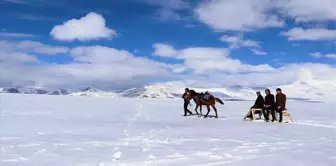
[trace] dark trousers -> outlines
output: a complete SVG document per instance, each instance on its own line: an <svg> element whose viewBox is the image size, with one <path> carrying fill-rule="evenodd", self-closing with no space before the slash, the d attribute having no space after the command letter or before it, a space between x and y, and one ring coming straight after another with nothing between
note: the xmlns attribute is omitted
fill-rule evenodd
<svg viewBox="0 0 336 166"><path fill-rule="evenodd" d="M271 107L267 107L263 108L263 114L266 121L269 121L269 114L271 111L272 117L272 121L276 120L275 119L275 112L273 108Z"/></svg>
<svg viewBox="0 0 336 166"><path fill-rule="evenodd" d="M188 102L186 101L184 101L184 116L188 115L187 114L187 113L191 114L193 113L189 110L188 109Z"/></svg>
<svg viewBox="0 0 336 166"><path fill-rule="evenodd" d="M280 108L279 110L277 106L276 110L278 114L279 112L279 122L282 122L283 113L282 113L285 109L286 108L280 107Z"/></svg>

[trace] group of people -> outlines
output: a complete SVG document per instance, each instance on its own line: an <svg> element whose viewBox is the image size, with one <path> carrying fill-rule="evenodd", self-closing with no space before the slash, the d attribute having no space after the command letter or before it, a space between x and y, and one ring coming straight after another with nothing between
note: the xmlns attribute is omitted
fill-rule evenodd
<svg viewBox="0 0 336 166"><path fill-rule="evenodd" d="M281 124L282 120L282 113L286 108L286 96L279 87L276 90L276 96L274 97L273 93L272 95L269 89L265 90L266 97L265 95L265 99L258 90L258 92L256 92L257 98L254 105L250 108L259 109L261 109L266 122L269 122L269 116L271 112L272 118L271 122L272 121L273 123L276 119L276 115L275 117L276 112L279 113L279 121ZM191 101L185 98L185 96L191 91L187 88L185 88L185 93L181 96L184 100L184 116L187 116L187 114L192 115L192 113L188 108L188 106L190 102ZM205 94L201 93L202 97L202 99L206 100L207 96L211 95L207 92L203 93ZM249 118L252 119L252 112L250 109L249 113L243 118L245 119Z"/></svg>
<svg viewBox="0 0 336 166"><path fill-rule="evenodd" d="M282 113L286 108L286 96L279 87L276 90L276 94L275 98L273 94L272 95L269 89L264 90L266 95L264 99L262 95L261 95L259 91L255 93L258 95L254 105L250 108L257 108L262 109L262 113L264 117L266 122L269 122L269 115L271 112L272 118L272 120L270 121L274 122L276 118L275 114L276 112L279 113L279 123L283 122L282 121ZM252 118L252 111L248 111L250 112L244 117L244 119L249 118L253 119Z"/></svg>

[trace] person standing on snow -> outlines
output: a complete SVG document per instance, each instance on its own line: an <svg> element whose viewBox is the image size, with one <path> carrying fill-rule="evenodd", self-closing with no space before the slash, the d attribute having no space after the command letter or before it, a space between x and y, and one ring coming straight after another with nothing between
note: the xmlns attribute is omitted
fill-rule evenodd
<svg viewBox="0 0 336 166"><path fill-rule="evenodd" d="M191 95L187 93L189 93L189 89L187 88L186 87L185 92L182 96L182 97L184 100L184 116L188 116L187 115L188 112L191 116L192 112L189 110L188 109L188 105L190 101L185 98L186 95Z"/></svg>
<svg viewBox="0 0 336 166"><path fill-rule="evenodd" d="M274 95L270 93L270 90L268 89L266 89L265 92L266 93L264 106L263 110L263 114L266 121L267 123L269 120L269 115L270 111L272 115L272 122L274 122L275 118L275 113L274 108L275 110L275 104Z"/></svg>
<svg viewBox="0 0 336 166"><path fill-rule="evenodd" d="M283 112L286 108L286 95L282 93L281 89L279 88L277 88L276 91L277 95L276 96L276 110L279 114L279 123L283 122L282 121L282 110Z"/></svg>

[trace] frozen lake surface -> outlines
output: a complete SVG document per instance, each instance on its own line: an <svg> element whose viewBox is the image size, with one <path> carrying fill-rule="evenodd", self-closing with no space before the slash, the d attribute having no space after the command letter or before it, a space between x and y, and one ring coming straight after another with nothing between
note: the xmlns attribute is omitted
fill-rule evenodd
<svg viewBox="0 0 336 166"><path fill-rule="evenodd" d="M112 98L99 98L64 96L0 94L1 112L0 127L1 131L0 166L117 166L121 165L134 166L199 166L247 166L260 166L264 165L281 166L289 165L298 166L336 166L336 103L314 103L302 101L288 101L287 105L295 123L271 123L242 121L242 119L254 101L225 101L225 105L216 104L220 118L201 118L197 116L183 117L183 100ZM194 105L189 108L193 111ZM209 115L214 115L213 110ZM206 111L205 106L202 113Z"/></svg>

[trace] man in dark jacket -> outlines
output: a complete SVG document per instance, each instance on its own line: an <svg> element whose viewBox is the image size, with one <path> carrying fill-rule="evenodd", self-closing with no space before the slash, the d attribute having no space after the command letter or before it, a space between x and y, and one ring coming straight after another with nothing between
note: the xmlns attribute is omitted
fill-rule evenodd
<svg viewBox="0 0 336 166"><path fill-rule="evenodd" d="M244 119L248 118L252 119L252 114L251 109L254 108L258 108L262 109L264 105L264 101L263 97L259 91L256 92L257 98L254 104L251 108L249 112L244 118Z"/></svg>
<svg viewBox="0 0 336 166"><path fill-rule="evenodd" d="M274 122L275 118L275 113L274 109L275 105L274 95L272 94L271 93L269 89L266 89L265 92L266 93L264 107L263 106L263 111L264 117L267 123L269 120L269 114L271 111L272 117L272 122Z"/></svg>
<svg viewBox="0 0 336 166"><path fill-rule="evenodd" d="M277 95L276 96L276 110L279 114L279 123L283 122L282 121L282 110L283 112L286 108L286 95L282 93L281 89L279 88L277 88L276 91Z"/></svg>
<svg viewBox="0 0 336 166"><path fill-rule="evenodd" d="M260 91L256 92L257 96L257 98L255 102L255 104L250 108L263 108L264 104L264 99L260 92L258 92Z"/></svg>
<svg viewBox="0 0 336 166"><path fill-rule="evenodd" d="M189 110L188 109L188 105L190 101L191 100L187 100L185 97L187 94L188 96L189 90L187 87L185 90L185 92L182 97L184 100L184 116L188 116L187 115L188 112L191 116L192 112Z"/></svg>

